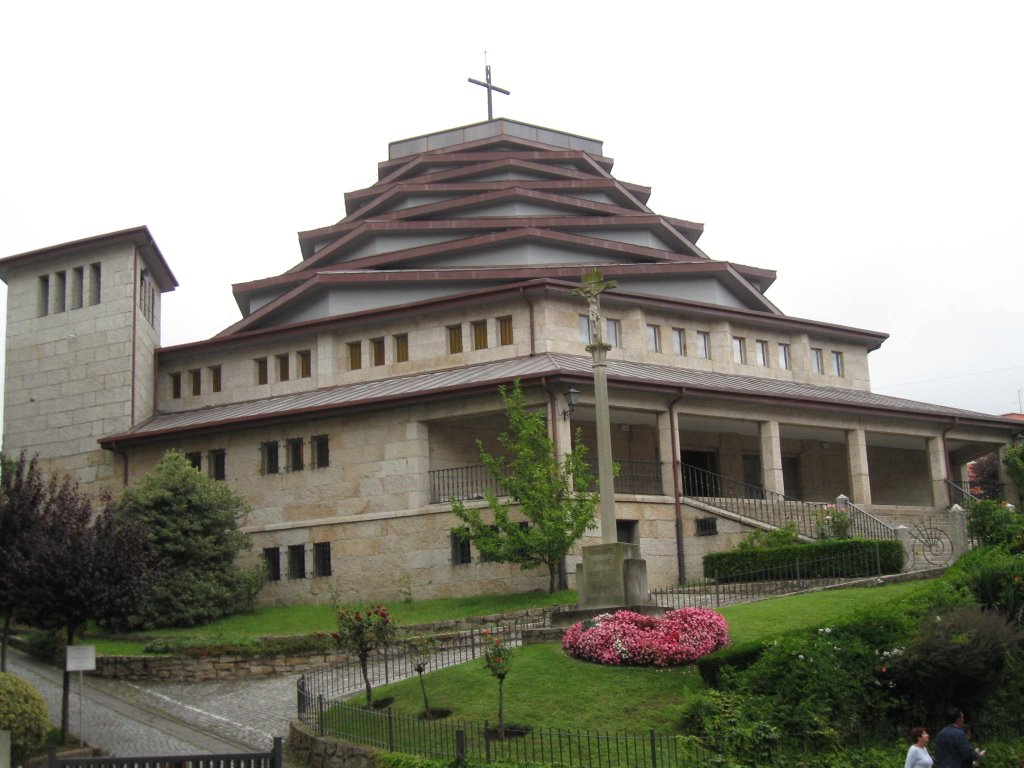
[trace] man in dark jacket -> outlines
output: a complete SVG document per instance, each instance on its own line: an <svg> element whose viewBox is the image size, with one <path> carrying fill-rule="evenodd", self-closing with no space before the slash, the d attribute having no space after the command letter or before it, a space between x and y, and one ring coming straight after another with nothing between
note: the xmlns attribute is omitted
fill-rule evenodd
<svg viewBox="0 0 1024 768"><path fill-rule="evenodd" d="M985 750L978 751L973 748L966 734L963 712L959 708L953 707L948 712L948 725L941 730L933 743L934 753L934 768L970 768L975 761L984 758Z"/></svg>

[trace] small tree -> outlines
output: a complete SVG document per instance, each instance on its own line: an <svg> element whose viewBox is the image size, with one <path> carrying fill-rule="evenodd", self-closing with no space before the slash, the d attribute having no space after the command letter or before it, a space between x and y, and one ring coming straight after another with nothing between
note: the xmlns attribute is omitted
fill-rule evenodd
<svg viewBox="0 0 1024 768"><path fill-rule="evenodd" d="M0 672L6 672L8 639L16 605L15 579L18 565L33 552L32 540L37 527L41 503L46 491L46 485L39 471L36 458L28 460L24 451L16 461L0 454L0 610L3 616L3 629L0 641Z"/></svg>
<svg viewBox="0 0 1024 768"><path fill-rule="evenodd" d="M40 514L30 556L19 559L14 578L18 616L31 626L52 631L63 631L66 645L71 646L89 619L120 623L137 610L146 571L145 533L136 526L119 518L108 509L93 523L92 506L72 480L52 478L40 506ZM69 721L70 672L63 673L61 737L67 739Z"/></svg>
<svg viewBox="0 0 1024 768"><path fill-rule="evenodd" d="M459 500L452 498L452 510L463 524L460 532L471 540L481 552L494 561L518 563L524 570L546 565L549 573L549 592L555 592L556 576L565 556L586 531L596 527L594 516L599 497L592 491L594 479L585 460L586 450L578 436L572 451L560 462L548 432L543 413L527 411L525 396L517 379L511 391L499 388L508 421L508 430L497 438L509 457L490 455L477 440L481 461L509 498L503 501L490 490L484 492L493 516L493 522L485 521L479 509L468 508ZM511 511L515 504L527 524L512 519Z"/></svg>
<svg viewBox="0 0 1024 768"><path fill-rule="evenodd" d="M1024 501L1024 444L1014 445L1007 448L1004 459L1004 465L1010 478L1016 486L1020 496Z"/></svg>
<svg viewBox="0 0 1024 768"><path fill-rule="evenodd" d="M214 480L195 469L179 451L169 451L153 470L124 492L117 504L118 510L126 518L140 523L145 527L159 570L147 587L142 610L133 620L133 625L145 628L202 624L250 608L263 582L263 568L244 570L235 565L236 556L252 546L250 537L237 530L239 521L250 509L248 503L224 483Z"/></svg>
<svg viewBox="0 0 1024 768"><path fill-rule="evenodd" d="M503 685L511 666L513 650L510 645L485 629L482 633L485 648L483 660L486 670L498 680L498 737L503 739L505 735L504 724Z"/></svg>
<svg viewBox="0 0 1024 768"><path fill-rule="evenodd" d="M372 689L368 669L369 654L379 648L386 647L394 638L396 630L386 608L380 605L373 605L360 610L351 610L347 607L340 608L338 612L338 631L334 636L339 647L358 658L365 686L367 700L366 709L372 709Z"/></svg>
<svg viewBox="0 0 1024 768"><path fill-rule="evenodd" d="M423 677L427 667L436 650L437 642L433 637L418 637L410 640L406 643L407 650L413 661L415 670L419 679L424 705L423 719L430 720L434 719L434 713L429 704L426 687Z"/></svg>

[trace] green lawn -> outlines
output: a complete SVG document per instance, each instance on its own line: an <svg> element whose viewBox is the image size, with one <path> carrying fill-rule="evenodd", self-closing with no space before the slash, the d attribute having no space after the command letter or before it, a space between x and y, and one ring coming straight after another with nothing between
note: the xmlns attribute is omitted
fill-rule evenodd
<svg viewBox="0 0 1024 768"><path fill-rule="evenodd" d="M569 658L555 642L518 649L505 685L506 721L537 727L636 732L677 730L681 710L702 694L704 684L694 667L661 669L605 666ZM792 630L824 626L852 612L906 598L928 584L922 581L891 585L803 594L726 607L720 611L729 623L731 642L766 641ZM430 673L424 677L431 708L452 710L451 718L480 722L497 718L497 684L478 659L465 664ZM394 697L393 712L416 717L424 709L419 681L414 679L374 689L374 698ZM364 695L352 702L365 703Z"/></svg>

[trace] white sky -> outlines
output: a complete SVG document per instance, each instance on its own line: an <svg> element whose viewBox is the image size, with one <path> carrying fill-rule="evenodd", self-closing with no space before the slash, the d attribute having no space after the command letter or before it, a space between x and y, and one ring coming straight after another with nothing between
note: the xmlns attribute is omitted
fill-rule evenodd
<svg viewBox="0 0 1024 768"><path fill-rule="evenodd" d="M1024 2L1002 2L544 2L336 2L33 2L4 2L0 12L0 257L142 224L149 226L181 286L164 297L163 344L201 340L239 319L230 284L277 274L301 260L295 232L334 223L344 216L343 193L373 184L388 142L486 119L486 93L466 78L482 79L485 49L497 84L513 92L495 96L495 115L601 139L618 179L651 186L654 211L707 225L699 244L713 258L778 270L778 280L766 295L788 315L888 332L892 337L870 357L874 391L992 413L1017 411L1024 382L1021 297L1024 269Z"/></svg>

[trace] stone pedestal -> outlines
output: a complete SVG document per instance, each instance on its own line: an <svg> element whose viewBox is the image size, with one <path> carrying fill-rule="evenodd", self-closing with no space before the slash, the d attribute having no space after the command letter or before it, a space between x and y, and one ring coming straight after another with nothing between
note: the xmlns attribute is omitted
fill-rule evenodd
<svg viewBox="0 0 1024 768"><path fill-rule="evenodd" d="M578 608L583 610L648 605L649 599L645 561L641 559L639 544L615 542L583 546L582 551L582 562L577 566L576 581L578 596Z"/></svg>

